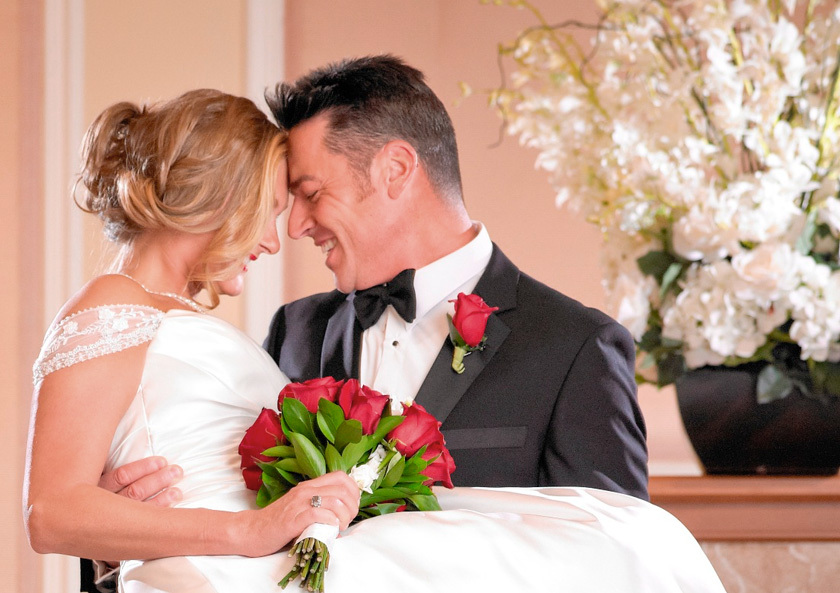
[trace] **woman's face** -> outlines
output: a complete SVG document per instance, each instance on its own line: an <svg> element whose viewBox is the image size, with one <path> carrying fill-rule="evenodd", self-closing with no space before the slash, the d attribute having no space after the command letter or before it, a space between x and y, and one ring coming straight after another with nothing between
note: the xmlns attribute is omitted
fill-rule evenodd
<svg viewBox="0 0 840 593"><path fill-rule="evenodd" d="M277 226L279 217L288 205L288 196L287 177L285 161L278 169L277 177L275 185L276 189L275 194L274 214L267 223L260 240L243 263L241 271L232 278L217 282L216 287L220 295L235 296L241 294L244 287L244 279L250 263L257 260L263 254L277 254L280 248L280 240Z"/></svg>

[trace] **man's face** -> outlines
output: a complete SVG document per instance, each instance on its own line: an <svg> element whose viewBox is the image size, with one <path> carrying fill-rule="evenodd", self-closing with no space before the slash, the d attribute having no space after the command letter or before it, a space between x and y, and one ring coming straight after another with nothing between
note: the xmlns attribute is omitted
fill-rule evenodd
<svg viewBox="0 0 840 593"><path fill-rule="evenodd" d="M386 280L378 278L390 270L383 270L383 251L387 250L389 238L383 235L382 221L383 209L382 192L374 185L366 192L346 157L328 151L323 141L327 126L326 115L319 115L296 126L290 131L288 160L289 178L289 190L293 198L288 223L288 233L291 238L311 237L325 255L325 265L333 272L337 288L345 293L370 287Z"/></svg>

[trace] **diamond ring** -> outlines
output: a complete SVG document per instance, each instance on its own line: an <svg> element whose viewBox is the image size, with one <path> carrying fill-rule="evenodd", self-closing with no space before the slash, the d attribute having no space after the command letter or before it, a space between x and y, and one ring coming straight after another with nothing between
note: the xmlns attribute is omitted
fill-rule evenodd
<svg viewBox="0 0 840 593"><path fill-rule="evenodd" d="M320 495L313 495L310 500L310 502L311 506L316 508L321 506L322 500Z"/></svg>

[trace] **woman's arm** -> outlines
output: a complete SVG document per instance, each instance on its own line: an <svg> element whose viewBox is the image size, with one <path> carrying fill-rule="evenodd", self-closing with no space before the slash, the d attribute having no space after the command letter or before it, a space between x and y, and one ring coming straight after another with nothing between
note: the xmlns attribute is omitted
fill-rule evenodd
<svg viewBox="0 0 840 593"><path fill-rule="evenodd" d="M136 346L125 350L76 364L49 374L34 395L24 492L26 524L32 548L39 552L112 559L151 558L175 555L220 554L264 555L278 550L312 522L333 523L345 528L357 513L358 489L346 475L331 475L304 483L279 501L265 509L235 513L197 509L164 508L129 499L97 487L116 426L136 393L144 365L146 346ZM308 503L315 492L322 496L322 507L314 508Z"/></svg>

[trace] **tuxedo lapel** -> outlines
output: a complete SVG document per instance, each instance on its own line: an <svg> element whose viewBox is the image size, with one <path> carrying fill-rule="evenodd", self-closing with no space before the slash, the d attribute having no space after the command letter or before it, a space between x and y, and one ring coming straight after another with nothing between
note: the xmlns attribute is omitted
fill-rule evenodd
<svg viewBox="0 0 840 593"><path fill-rule="evenodd" d="M459 375L451 367L454 348L448 339L441 349L431 369L417 395L416 400L421 405L440 422L444 422L452 410L473 382L488 364L510 331L509 327L492 315L488 320L486 331L487 341L484 350L472 352L464 358L465 371Z"/></svg>
<svg viewBox="0 0 840 593"><path fill-rule="evenodd" d="M454 348L449 339L447 338L415 399L421 405L439 421L443 423L474 381L489 363L510 332L510 328L502 321L501 314L516 307L516 289L519 277L519 271L494 244L491 259L474 292L483 298L488 305L499 307L499 311L489 317L485 333L487 339L484 350L473 352L464 358L465 370L461 375L452 370L451 365Z"/></svg>
<svg viewBox="0 0 840 593"><path fill-rule="evenodd" d="M329 319L324 336L322 347L320 376L329 376L339 379L358 377L358 361L360 332L357 326L354 308L351 300L347 298L338 308L333 316Z"/></svg>

